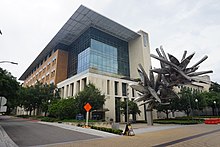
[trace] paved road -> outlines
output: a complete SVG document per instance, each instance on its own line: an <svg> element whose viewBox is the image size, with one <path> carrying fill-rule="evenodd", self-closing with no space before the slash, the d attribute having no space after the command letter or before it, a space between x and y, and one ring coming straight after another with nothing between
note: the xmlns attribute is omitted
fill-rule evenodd
<svg viewBox="0 0 220 147"><path fill-rule="evenodd" d="M42 124L40 124L31 120L22 119L16 118L4 117L0 116L0 124L6 132L11 139L19 146L21 147L28 146L36 146L49 144L53 144L60 143L77 141L84 140L89 140L98 138L102 138L99 136L97 136L74 131L61 128L54 126Z"/></svg>

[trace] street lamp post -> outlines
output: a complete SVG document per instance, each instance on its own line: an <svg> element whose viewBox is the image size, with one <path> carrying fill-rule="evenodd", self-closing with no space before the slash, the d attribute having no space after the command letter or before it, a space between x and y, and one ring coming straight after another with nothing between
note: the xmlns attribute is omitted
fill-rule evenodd
<svg viewBox="0 0 220 147"><path fill-rule="evenodd" d="M198 113L199 116L199 108L198 103L198 99L195 99L196 104Z"/></svg>
<svg viewBox="0 0 220 147"><path fill-rule="evenodd" d="M214 105L214 113L216 110L216 101L213 101ZM216 114L217 116L217 113Z"/></svg>
<svg viewBox="0 0 220 147"><path fill-rule="evenodd" d="M18 65L18 63L10 61L0 61L0 63L8 63Z"/></svg>

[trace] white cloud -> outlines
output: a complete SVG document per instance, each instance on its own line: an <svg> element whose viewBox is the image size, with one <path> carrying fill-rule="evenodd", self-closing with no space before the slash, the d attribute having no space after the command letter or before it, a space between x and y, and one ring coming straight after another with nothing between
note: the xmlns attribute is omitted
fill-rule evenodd
<svg viewBox="0 0 220 147"><path fill-rule="evenodd" d="M160 0L156 1L148 0L141 0L137 1L131 0L124 1L120 0L106 0L102 1L98 0L38 0L9 0L1 2L0 17L0 28L3 34L0 38L0 61L5 60L11 60L19 63L19 65L0 64L0 66L12 72L13 76L20 77L33 60L42 50L80 5L82 4L95 11L135 31L142 30L149 32L150 38L151 52L155 54L155 48L163 44L164 50L180 58L184 50L188 50L189 53L196 52L195 59L192 61L195 62L202 58L206 53L209 57L205 62L201 64L201 70L213 69L215 74L211 74L212 80L220 82L220 76L217 75L220 71L220 67L216 64L220 62L220 58L218 57L220 45L219 41L220 27L220 1L216 0L208 0L192 1L188 0L184 1L180 0ZM158 61L153 60L153 64L158 64Z"/></svg>

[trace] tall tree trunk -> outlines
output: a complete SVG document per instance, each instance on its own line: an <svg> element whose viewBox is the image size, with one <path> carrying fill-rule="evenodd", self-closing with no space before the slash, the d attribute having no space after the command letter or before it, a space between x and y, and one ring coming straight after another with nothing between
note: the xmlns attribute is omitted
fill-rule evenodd
<svg viewBox="0 0 220 147"><path fill-rule="evenodd" d="M30 107L29 112L29 116L31 116L32 109Z"/></svg>
<svg viewBox="0 0 220 147"><path fill-rule="evenodd" d="M47 114L47 111L45 111L44 115L46 118Z"/></svg>
<svg viewBox="0 0 220 147"><path fill-rule="evenodd" d="M166 117L168 120L169 116L169 112L170 111L166 110Z"/></svg>
<svg viewBox="0 0 220 147"><path fill-rule="evenodd" d="M172 115L175 119L175 111L172 111Z"/></svg>

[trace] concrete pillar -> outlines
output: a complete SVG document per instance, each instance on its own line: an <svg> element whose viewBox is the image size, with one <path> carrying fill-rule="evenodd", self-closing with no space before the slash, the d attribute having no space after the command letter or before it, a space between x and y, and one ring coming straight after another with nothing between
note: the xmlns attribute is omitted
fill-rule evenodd
<svg viewBox="0 0 220 147"><path fill-rule="evenodd" d="M82 91L84 89L85 85L84 79L81 79L80 82L80 91Z"/></svg>
<svg viewBox="0 0 220 147"><path fill-rule="evenodd" d="M71 85L72 84L68 85L67 89L68 87L68 97L72 96L71 95L71 91L72 93L71 89Z"/></svg>
<svg viewBox="0 0 220 147"><path fill-rule="evenodd" d="M76 95L77 93L77 82L74 82L73 88L74 86L73 91L73 95Z"/></svg>
<svg viewBox="0 0 220 147"><path fill-rule="evenodd" d="M67 85L65 86L64 87L64 98L67 98L68 94L68 87L70 86Z"/></svg>
<svg viewBox="0 0 220 147"><path fill-rule="evenodd" d="M59 90L61 90L60 93L60 97L63 98L64 98L64 87L63 87Z"/></svg>
<svg viewBox="0 0 220 147"><path fill-rule="evenodd" d="M122 96L122 82L119 81L118 84L118 96Z"/></svg>
<svg viewBox="0 0 220 147"><path fill-rule="evenodd" d="M153 124L153 115L152 110L148 110L146 111L147 117L147 122L148 126L152 126Z"/></svg>

